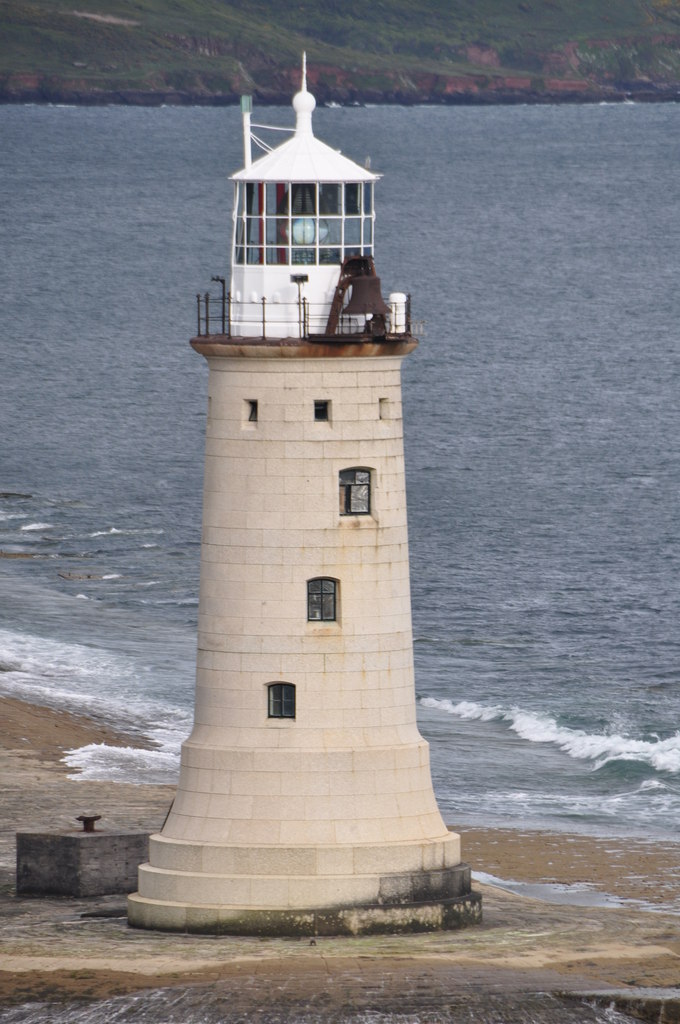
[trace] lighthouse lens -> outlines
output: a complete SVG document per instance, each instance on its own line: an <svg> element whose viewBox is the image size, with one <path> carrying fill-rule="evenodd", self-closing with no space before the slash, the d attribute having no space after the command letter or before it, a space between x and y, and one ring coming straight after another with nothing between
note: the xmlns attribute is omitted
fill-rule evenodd
<svg viewBox="0 0 680 1024"><path fill-rule="evenodd" d="M298 218L293 221L292 230L292 235L294 244L301 245L309 245L314 243L316 235L316 226L314 218Z"/></svg>

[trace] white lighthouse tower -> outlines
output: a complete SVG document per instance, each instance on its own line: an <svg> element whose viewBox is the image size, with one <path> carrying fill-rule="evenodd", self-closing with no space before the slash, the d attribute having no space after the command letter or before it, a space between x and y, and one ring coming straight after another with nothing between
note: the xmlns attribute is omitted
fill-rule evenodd
<svg viewBox="0 0 680 1024"><path fill-rule="evenodd" d="M209 382L194 731L183 746L178 793L161 833L151 837L149 862L139 869L139 891L129 898L129 922L136 927L210 933L309 935L452 928L480 919L481 901L470 889L470 869L461 862L459 837L446 829L434 799L427 745L418 733L415 709L400 375L401 360L415 348L406 296L399 292L383 300L373 261L375 175L316 139L312 130L313 96L307 91L304 70L301 89L293 101L297 124L291 139L252 162L250 113L245 109L246 167L234 175L235 193L232 276L220 300L199 299L199 333L191 345L209 361Z"/></svg>

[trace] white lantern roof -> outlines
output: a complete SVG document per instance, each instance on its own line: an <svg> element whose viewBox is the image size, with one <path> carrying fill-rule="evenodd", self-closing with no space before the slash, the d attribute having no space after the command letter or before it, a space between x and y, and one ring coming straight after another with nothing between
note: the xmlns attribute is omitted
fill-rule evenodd
<svg viewBox="0 0 680 1024"><path fill-rule="evenodd" d="M312 126L312 113L316 106L315 97L306 89L306 77L303 72L302 90L295 95L292 106L296 113L296 125L293 137L232 176L234 181L281 182L285 181L306 182L370 182L378 180L380 176L366 169L314 137Z"/></svg>

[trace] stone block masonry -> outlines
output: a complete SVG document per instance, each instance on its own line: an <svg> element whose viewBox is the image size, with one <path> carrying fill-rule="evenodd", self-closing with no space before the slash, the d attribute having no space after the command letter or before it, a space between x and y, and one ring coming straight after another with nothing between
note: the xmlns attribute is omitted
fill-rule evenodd
<svg viewBox="0 0 680 1024"><path fill-rule="evenodd" d="M23 895L51 895L81 897L134 892L137 886L137 872L140 864L148 859L149 833L100 832L51 833L31 832L17 833L17 868L16 877L17 893Z"/></svg>

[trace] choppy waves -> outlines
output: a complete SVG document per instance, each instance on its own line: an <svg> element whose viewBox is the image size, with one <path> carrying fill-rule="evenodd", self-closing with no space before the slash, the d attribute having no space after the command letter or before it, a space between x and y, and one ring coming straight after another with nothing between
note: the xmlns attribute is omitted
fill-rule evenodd
<svg viewBox="0 0 680 1024"><path fill-rule="evenodd" d="M439 710L462 719L504 723L508 729L530 743L552 744L574 759L590 762L596 771L613 762L637 762L647 765L657 772L680 773L680 731L664 739L657 737L643 739L617 734L591 733L561 725L550 715L515 707L505 708L499 705L486 706L475 702L424 697L419 701L423 706Z"/></svg>
<svg viewBox="0 0 680 1024"><path fill-rule="evenodd" d="M0 630L0 693L35 704L83 715L132 735L137 734L152 742L153 749L92 744L68 752L64 759L68 766L78 770L78 777L137 783L171 783L176 781L181 743L190 730L191 719L189 707L176 706L150 695L149 666L132 657L80 644L61 642L32 635Z"/></svg>
<svg viewBox="0 0 680 1024"><path fill-rule="evenodd" d="M181 736L175 735L171 743L160 749L149 750L132 747L112 747L105 744L92 744L67 752L63 759L67 766L78 770L76 778L81 778L138 784L175 784L178 776Z"/></svg>

